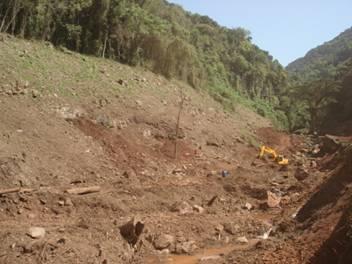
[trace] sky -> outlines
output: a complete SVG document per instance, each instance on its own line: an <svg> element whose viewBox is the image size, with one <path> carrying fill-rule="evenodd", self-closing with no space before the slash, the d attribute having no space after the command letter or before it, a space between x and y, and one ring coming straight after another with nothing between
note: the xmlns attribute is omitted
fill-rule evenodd
<svg viewBox="0 0 352 264"><path fill-rule="evenodd" d="M182 6L187 10L196 13L209 16L223 26L231 28L242 27L249 30L255 44L267 51L284 66L296 59L303 56L311 49L332 39L345 30L352 27L352 0L167 0L170 2L178 4Z"/></svg>

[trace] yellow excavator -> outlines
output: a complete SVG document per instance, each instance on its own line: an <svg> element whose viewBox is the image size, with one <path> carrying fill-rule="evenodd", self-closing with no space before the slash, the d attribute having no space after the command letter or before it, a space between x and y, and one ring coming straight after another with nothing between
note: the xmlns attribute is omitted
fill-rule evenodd
<svg viewBox="0 0 352 264"><path fill-rule="evenodd" d="M282 155L278 155L275 150L269 147L265 146L261 146L260 151L259 158L263 158L265 154L269 154L274 160L277 164L285 166L288 165L289 161L289 160Z"/></svg>

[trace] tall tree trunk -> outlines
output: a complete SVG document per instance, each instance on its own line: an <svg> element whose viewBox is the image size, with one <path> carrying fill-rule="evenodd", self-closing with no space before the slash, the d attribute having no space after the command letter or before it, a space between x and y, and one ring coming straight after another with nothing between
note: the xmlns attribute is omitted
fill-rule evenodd
<svg viewBox="0 0 352 264"><path fill-rule="evenodd" d="M105 35L103 50L102 53L102 58L105 58L106 46L107 46L108 34Z"/></svg>
<svg viewBox="0 0 352 264"><path fill-rule="evenodd" d="M0 25L0 32L4 32L3 31L6 21L6 19L11 8L11 6L12 0L10 0L8 4L7 8L4 15L2 19L2 21Z"/></svg>
<svg viewBox="0 0 352 264"><path fill-rule="evenodd" d="M20 27L19 32L20 37L22 37L23 38L25 34L25 30L26 30L29 11L30 10L24 10L24 14L23 14Z"/></svg>
<svg viewBox="0 0 352 264"><path fill-rule="evenodd" d="M317 110L314 108L310 108L309 113L310 111L311 121L310 129L311 131L309 132L314 133L316 131L317 127Z"/></svg>
<svg viewBox="0 0 352 264"><path fill-rule="evenodd" d="M18 5L19 5L18 0L15 0L13 6L12 15L11 24L12 22L11 27L11 34L14 34L15 33L16 23L16 17L18 13L19 10Z"/></svg>

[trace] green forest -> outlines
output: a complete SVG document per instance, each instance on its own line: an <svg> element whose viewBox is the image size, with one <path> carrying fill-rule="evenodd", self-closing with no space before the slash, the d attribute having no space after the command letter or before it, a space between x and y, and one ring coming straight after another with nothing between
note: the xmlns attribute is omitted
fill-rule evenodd
<svg viewBox="0 0 352 264"><path fill-rule="evenodd" d="M348 121L352 120L352 58L352 27L332 40L327 42L308 52L306 56L291 63L286 67L289 75L289 82L286 90L280 98L283 106L287 109L286 111L289 122L293 128L306 127L311 128L309 130L330 132L331 128L337 128L339 124L343 124Z"/></svg>
<svg viewBox="0 0 352 264"><path fill-rule="evenodd" d="M348 89L351 67L348 61L352 56L352 42L351 31L347 31L336 39L310 52L307 57L290 64L286 69L267 52L252 44L250 32L240 27L231 29L219 25L209 17L187 12L177 5L168 3L164 0L9 0L0 2L0 32L4 32L24 38L48 41L59 47L62 46L74 51L114 60L134 66L143 67L169 78L173 78L186 82L195 89L203 89L230 110L234 110L239 103L247 105L261 115L272 119L276 125L293 131L305 127L314 132L324 127L324 122L330 118L330 112L340 107L339 98L344 98L345 106L342 111L348 116L350 109L349 102L344 95Z"/></svg>

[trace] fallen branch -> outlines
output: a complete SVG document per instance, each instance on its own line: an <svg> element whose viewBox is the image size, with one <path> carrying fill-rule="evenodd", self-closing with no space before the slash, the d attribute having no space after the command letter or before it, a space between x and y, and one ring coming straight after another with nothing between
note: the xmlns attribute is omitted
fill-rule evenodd
<svg viewBox="0 0 352 264"><path fill-rule="evenodd" d="M66 190L67 193L71 194L75 194L80 195L92 193L100 192L100 186L91 186L93 187L88 187L74 188Z"/></svg>
<svg viewBox="0 0 352 264"><path fill-rule="evenodd" d="M8 194L13 193L26 193L34 191L33 189L26 188L16 187L18 188L13 188L2 190L0 190L0 195Z"/></svg>

